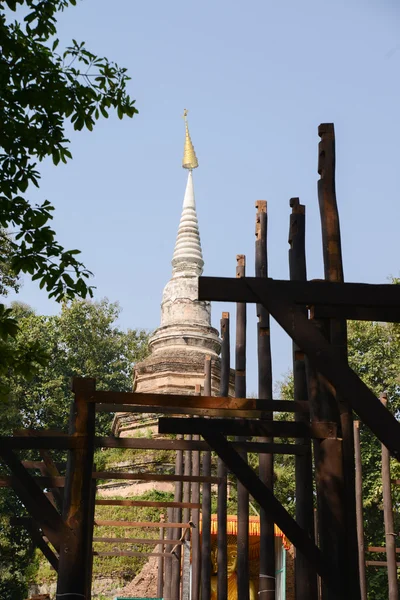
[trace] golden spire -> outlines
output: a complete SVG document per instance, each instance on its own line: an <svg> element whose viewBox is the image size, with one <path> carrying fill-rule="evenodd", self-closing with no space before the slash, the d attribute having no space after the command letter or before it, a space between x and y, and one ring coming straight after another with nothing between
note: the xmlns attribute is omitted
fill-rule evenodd
<svg viewBox="0 0 400 600"><path fill-rule="evenodd" d="M185 139L184 152L182 164L182 167L186 169L192 170L198 167L198 162L192 141L191 140L189 131L187 118L188 110L184 108L184 112L183 116L185 121Z"/></svg>

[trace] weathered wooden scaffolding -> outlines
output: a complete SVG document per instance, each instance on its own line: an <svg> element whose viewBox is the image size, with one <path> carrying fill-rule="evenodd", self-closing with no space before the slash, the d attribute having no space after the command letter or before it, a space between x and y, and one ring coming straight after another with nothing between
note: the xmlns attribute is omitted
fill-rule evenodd
<svg viewBox="0 0 400 600"><path fill-rule="evenodd" d="M237 302L236 327L235 398L228 398L230 366L229 314L223 312L221 323L222 348L220 397L211 397L211 364L206 360L203 396L199 388L190 396L179 396L97 391L93 379L74 379L69 432L20 432L11 438L0 438L0 458L11 474L0 477L0 486L12 486L32 518L18 523L30 528L32 536L58 574L57 596L67 600L91 597L93 541L113 542L115 538L93 538L96 504L163 506L167 509L168 520L158 523L118 522L125 527L154 527L161 536L150 541L126 538L126 542L149 543L160 548L155 554L159 562L158 593L168 600L209 600L211 596L211 485L218 486L218 600L227 600L227 473L232 473L238 481L238 598L249 600L249 495L260 505L260 554L259 597L275 600L274 523L295 546L296 600L366 600L362 526L361 470L358 429L353 422L354 412L383 444L383 477L385 496L386 551L390 583L390 600L397 598L396 551L391 525L389 454L400 459L400 424L347 364L346 319L400 322L400 286L344 283L339 222L335 189L335 141L333 124L320 125L318 196L321 218L324 270L324 280L307 281L305 250L305 208L296 197L290 200L289 255L290 281L273 280L268 277L267 242L267 202L256 202L255 277L246 277L244 256L238 256L236 278L199 278L199 300ZM94 449L99 448L168 449L176 452L175 474L97 472L93 464ZM146 439L99 437L95 434L95 411L160 413L159 434L176 434L176 439ZM96 479L117 479L176 481L174 502L96 499ZM270 315L293 340L294 400L273 400L270 336ZM292 517L274 495L274 458L275 454L292 454L295 458L296 518ZM246 307L248 303L256 304L258 320L258 399L246 398ZM68 450L66 473L63 477L48 452L52 449ZM43 461L21 461L16 451L39 448ZM248 464L247 453L259 454L258 474ZM277 412L293 413L294 420L274 420ZM217 473L212 474L211 451L218 456ZM185 567L192 560L190 595ZM97 526L119 523L96 520ZM287 438L296 442L276 442L274 438ZM30 469L40 469L41 476L32 475ZM317 519L313 518L315 488ZM122 550L118 554L136 555ZM191 541L191 559L187 547ZM200 544L200 513L202 525Z"/></svg>

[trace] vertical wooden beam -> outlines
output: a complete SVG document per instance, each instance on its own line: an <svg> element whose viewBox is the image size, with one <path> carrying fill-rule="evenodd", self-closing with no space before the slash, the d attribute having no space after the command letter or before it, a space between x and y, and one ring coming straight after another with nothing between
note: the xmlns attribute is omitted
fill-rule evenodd
<svg viewBox="0 0 400 600"><path fill-rule="evenodd" d="M318 172L320 176L318 183L318 196L321 221L323 253L325 279L334 282L344 282L339 216L336 198L335 179L335 137L334 126L331 122L319 125L318 133L321 139L319 146ZM346 522L346 541L345 545L347 578L346 588L352 600L360 600L360 584L358 562L358 550L356 516L354 439L353 416L351 408L341 394L337 393L336 398L340 413L340 418L343 454L344 500L345 504L344 511ZM343 359L347 360L347 325L345 320L331 319L329 337L332 344L339 349Z"/></svg>
<svg viewBox="0 0 400 600"><path fill-rule="evenodd" d="M389 591L388 600L399 600L398 590L396 555L396 534L394 524L391 490L390 463L390 454L388 449L382 443L382 475L383 497L384 518L386 547L387 567ZM381 401L384 406L387 406L387 394L385 392L381 394Z"/></svg>
<svg viewBox="0 0 400 600"><path fill-rule="evenodd" d="M360 445L360 421L354 421L354 432L355 454L356 476L356 499L357 521L358 552L359 564L360 582L361 600L367 600L367 585L366 576L365 553L364 523L363 512L363 499L362 476L361 443Z"/></svg>
<svg viewBox="0 0 400 600"><path fill-rule="evenodd" d="M157 582L157 597L162 599L164 591L163 589L164 577L164 559L162 555L158 557ZM164 527L160 527L159 536L161 541L164 541L164 537L165 529ZM159 549L159 553L164 553L166 547L162 544L160 544ZM160 514L160 523L162 523L166 520L164 514Z"/></svg>
<svg viewBox="0 0 400 600"><path fill-rule="evenodd" d="M295 442L304 446L307 450L303 455L295 457L296 516L297 523L306 531L310 538L314 539L313 483L311 441L299 438ZM305 207L299 203L299 198L291 198L290 203L292 210L290 217L289 238L289 260L290 280L307 281L305 246ZM296 600L317 600L318 596L316 570L301 552L297 551L295 561L295 578ZM294 343L292 345L293 361L294 401L306 401L308 397L307 379L304 352ZM309 423L309 417L306 413L296 412L295 421ZM306 307L303 311L306 315Z"/></svg>
<svg viewBox="0 0 400 600"><path fill-rule="evenodd" d="M177 546L174 552L177 557L172 559L171 582L171 597L175 600L179 600L180 596L181 555L181 546ZM183 475L183 450L177 450L176 453L175 470L175 474L181 476ZM180 481L175 483L174 501L178 502L182 502L183 483ZM182 522L182 508L174 508L174 520L177 524ZM173 529L173 539L178 540L182 537L182 529ZM177 435L177 439L180 440L185 437L182 435Z"/></svg>
<svg viewBox="0 0 400 600"><path fill-rule="evenodd" d="M218 456L217 470L217 474L220 479L218 486L217 527L217 600L227 600L228 594L227 565L227 470L223 461ZM220 397L228 397L229 393L230 363L230 321L228 312L223 312L220 324L221 332L221 369L220 392Z"/></svg>
<svg viewBox="0 0 400 600"><path fill-rule="evenodd" d="M192 522L194 523L194 527L192 530L192 591L191 600L199 600L200 596L200 583L201 561L200 534L200 509L192 509ZM193 451L192 456L192 473L195 477L200 475L200 451ZM192 503L200 503L200 484L196 482L192 484ZM195 390L195 395L200 396L201 392L201 385L196 385ZM197 442L200 438L200 435L193 435L192 439Z"/></svg>
<svg viewBox="0 0 400 600"><path fill-rule="evenodd" d="M184 572L187 564L190 569L190 531L186 530L184 538L185 543L183 547L182 576L182 600L189 600L190 596L190 582L189 573ZM184 451L184 475L189 476L192 474L192 454L190 450ZM183 502L189 503L191 496L190 491L190 482L185 482L183 485ZM183 511L183 522L187 524L190 520L190 509L186 507ZM187 435L184 439L191 441L193 436Z"/></svg>
<svg viewBox="0 0 400 600"><path fill-rule="evenodd" d="M267 512L260 507L260 527L261 531L260 544L260 576L259 581L260 599L265 600L275 600L275 580L275 545L274 524ZM270 330L270 317L268 311L258 303L256 307L258 320L257 327L258 377L258 399L272 400L273 396L272 362L271 357ZM264 278L268 276L267 233L268 218L266 201L258 200L256 204L257 214L256 212L255 273L256 277ZM273 492L274 466L274 458L272 454L261 454L259 458L259 474L261 481ZM273 442L273 438L267 437L261 439L268 444ZM268 413L269 420L273 420L273 412Z"/></svg>
<svg viewBox="0 0 400 600"><path fill-rule="evenodd" d="M72 387L75 397L71 410L70 423L70 434L83 438L85 443L82 448L69 450L64 493L63 514L66 525L73 531L73 536L63 542L60 550L57 589L57 597L62 596L64 600L75 600L80 596L86 599L89 561L87 554L92 551L93 519L91 510L92 498L92 481L95 427L95 403L87 401L95 392L95 379L74 378Z"/></svg>
<svg viewBox="0 0 400 600"><path fill-rule="evenodd" d="M203 483L202 488L202 533L201 556L201 600L210 600L211 596L211 504L211 483ZM211 358L207 355L205 363L204 395L211 396ZM203 452L202 463L202 472L204 476L211 476L211 451Z"/></svg>
<svg viewBox="0 0 400 600"><path fill-rule="evenodd" d="M245 487L239 482L237 482L237 572L238 597L242 600L249 600L249 563L248 559L249 549L249 495ZM235 378L235 397L246 398L246 338L247 308L245 303L236 303L236 325ZM245 277L246 260L244 255L237 255L236 278ZM247 461L247 453L244 452L240 455ZM247 438L236 437L238 441L242 440Z"/></svg>
<svg viewBox="0 0 400 600"><path fill-rule="evenodd" d="M86 583L86 600L91 600L92 586L93 560L93 536L95 516L96 497L97 487L97 480L92 479L91 484L91 490L89 507L88 524L87 547L86 558L87 562ZM93 463L93 472L97 471L96 465Z"/></svg>
<svg viewBox="0 0 400 600"><path fill-rule="evenodd" d="M165 560L164 588L163 593L164 591L163 600L175 600L171 594L172 568L172 564L173 558L171 559ZM168 506L167 511L167 522L174 522L174 509ZM173 531L172 527L167 529L166 538L168 540L173 540ZM168 545L169 552L173 547L169 546Z"/></svg>

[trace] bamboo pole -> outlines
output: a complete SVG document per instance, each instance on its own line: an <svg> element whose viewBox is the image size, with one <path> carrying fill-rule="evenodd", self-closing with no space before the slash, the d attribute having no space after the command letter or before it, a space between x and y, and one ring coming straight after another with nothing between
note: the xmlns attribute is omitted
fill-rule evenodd
<svg viewBox="0 0 400 600"><path fill-rule="evenodd" d="M260 542L260 568L259 587L261 600L274 600L276 587L275 558L275 546L274 523L264 509L260 509L260 527L261 531ZM270 315L262 305L257 304L257 315L258 319L257 328L258 370L258 397L267 400L272 399L272 369L270 335ZM266 201L258 200L256 204L256 226L255 231L256 235L255 250L255 276L264 278L268 276L267 233L267 226L268 218ZM274 454L264 454L259 456L259 477L273 492L274 466ZM273 438L265 437L261 440L266 443L273 443ZM269 419L273 420L273 413L269 412Z"/></svg>
<svg viewBox="0 0 400 600"><path fill-rule="evenodd" d="M314 534L313 484L311 441L306 439L298 438L295 443L306 445L306 451L303 455L295 457L296 516L296 521L309 535L313 540ZM291 198L290 203L292 210L290 217L289 238L289 267L291 280L307 281L305 246L305 207L299 203L299 198ZM300 552L296 552L295 565L295 578L296 600L314 600L318 599L317 576L315 568ZM308 401L308 394L306 370L304 355L299 347L294 342L292 346L293 354L294 401ZM295 412L295 421L309 423L309 415L299 412Z"/></svg>
<svg viewBox="0 0 400 600"><path fill-rule="evenodd" d="M384 519L385 527L386 553L389 593L388 600L398 600L398 586L397 575L396 552L396 536L394 524L391 490L390 463L390 454L388 449L382 443L382 474L383 496ZM380 398L383 405L387 407L387 395L385 391Z"/></svg>

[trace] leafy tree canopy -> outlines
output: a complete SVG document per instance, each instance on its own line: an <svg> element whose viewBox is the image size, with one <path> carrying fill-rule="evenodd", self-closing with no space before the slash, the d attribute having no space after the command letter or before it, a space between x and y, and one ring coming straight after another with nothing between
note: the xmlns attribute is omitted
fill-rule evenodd
<svg viewBox="0 0 400 600"><path fill-rule="evenodd" d="M40 174L36 165L48 156L57 164L72 158L64 125L70 120L75 130L92 129L100 117L107 118L110 110L116 110L119 118L132 117L137 111L126 87L129 78L125 69L104 57L98 56L87 49L84 42L73 41L64 50L58 50L57 28L57 15L70 5L76 5L76 0L0 0L0 121L1 125L0 148L0 295L6 295L7 289L18 287L18 275L26 273L58 301L92 295L92 288L87 282L91 274L78 259L79 249L66 250L57 240L55 231L51 227L54 208L48 199L34 206L29 198L29 185L39 187ZM0 377L10 368L19 369L24 376L33 375L34 365L28 362L29 356L17 356L7 341L16 334L17 323L5 306L0 304ZM30 349L32 355L39 349L35 346ZM42 358L38 355L38 363L43 363Z"/></svg>
<svg viewBox="0 0 400 600"><path fill-rule="evenodd" d="M43 359L43 364L36 363L35 373L29 381L17 368L0 376L0 382L11 390L6 402L0 403L0 435L10 435L14 430L22 427L67 429L69 409L72 398L70 384L72 376L96 377L98 389L130 391L132 387L132 365L146 356L148 335L144 330L123 330L116 324L120 311L118 305L104 300L100 302L76 300L68 304L64 304L60 315L48 317L37 315L29 306L19 303L13 304L11 309L19 324L19 330L10 345L17 355L22 355L35 344ZM9 600L19 600L27 596L27 584L34 575L33 545L23 528L10 527L10 516L25 516L25 510L12 490L2 489L0 493L0 597ZM111 418L109 414L100 414L98 421L98 432L109 434ZM26 458L41 459L35 451L25 452ZM53 452L53 459L65 461L65 454Z"/></svg>

